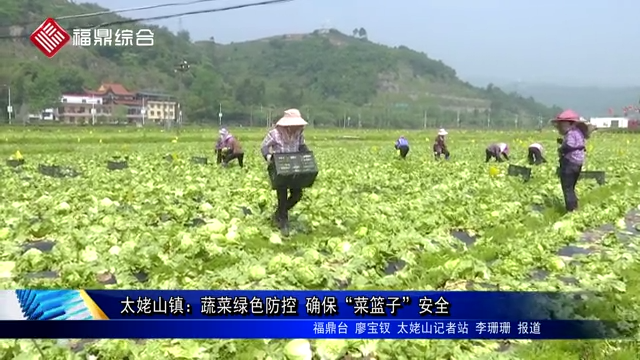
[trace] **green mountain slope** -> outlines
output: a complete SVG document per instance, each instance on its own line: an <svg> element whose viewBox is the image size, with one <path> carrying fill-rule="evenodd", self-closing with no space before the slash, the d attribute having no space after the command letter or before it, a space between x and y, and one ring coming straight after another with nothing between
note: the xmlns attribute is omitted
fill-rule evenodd
<svg viewBox="0 0 640 360"><path fill-rule="evenodd" d="M155 46L150 48L128 47L100 47L78 48L68 46L52 59L47 59L26 39L1 39L0 55L3 65L0 69L0 84L11 84L14 107L24 103L24 108L38 109L53 106L62 92L80 92L84 88L94 88L102 82L118 82L133 90L141 89L176 93L185 105L187 121L216 121L220 105L223 110L225 122L262 123L271 115L275 117L285 108L300 107L315 125L342 125L347 118L350 125L421 127L426 113L430 126L448 126L459 117L462 125L484 125L490 113L493 125L512 124L514 116L520 116L522 124L533 124L538 116L548 116L556 111L529 99L506 93L496 87L477 88L458 79L454 70L443 63L404 47L392 48L370 42L358 36L349 36L336 31L299 35L288 35L236 44L220 45L210 41L192 43L186 31L175 35L165 29L143 24L125 24L116 27L129 29L152 28L155 32ZM100 11L100 7L89 4L76 5L62 0L6 0L0 13L0 35L28 34L47 16L58 16ZM60 24L69 31L123 18L115 15L62 20ZM189 61L191 68L187 74L176 74L175 66L183 60ZM5 110L6 104L0 99L0 106Z"/></svg>

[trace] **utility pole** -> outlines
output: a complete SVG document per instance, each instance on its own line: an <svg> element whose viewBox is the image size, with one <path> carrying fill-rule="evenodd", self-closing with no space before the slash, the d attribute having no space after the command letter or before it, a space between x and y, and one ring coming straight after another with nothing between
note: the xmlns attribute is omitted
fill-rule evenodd
<svg viewBox="0 0 640 360"><path fill-rule="evenodd" d="M520 116L516 114L515 119L515 126L516 130L518 127L519 117Z"/></svg>
<svg viewBox="0 0 640 360"><path fill-rule="evenodd" d="M222 125L222 118L223 116L221 103L219 103L219 111L218 115L219 121L219 126L221 129Z"/></svg>
<svg viewBox="0 0 640 360"><path fill-rule="evenodd" d="M542 118L540 114L538 114L538 127L540 131L542 128Z"/></svg>
<svg viewBox="0 0 640 360"><path fill-rule="evenodd" d="M142 100L142 109L141 107L142 122L141 124L144 128L145 123L146 107L145 98L143 95Z"/></svg>
<svg viewBox="0 0 640 360"><path fill-rule="evenodd" d="M487 127L490 128L491 124L491 109L488 109L487 114Z"/></svg>
<svg viewBox="0 0 640 360"><path fill-rule="evenodd" d="M177 108L177 114L173 114L177 119L177 127L176 131L179 136L180 133L180 129L183 123L183 110L182 105L180 100L184 89L183 88L184 84L183 83L183 77L185 73L189 71L190 67L189 63L185 60L181 61L176 67L174 71L175 73L179 74L179 90Z"/></svg>
<svg viewBox="0 0 640 360"><path fill-rule="evenodd" d="M459 129L460 125L460 111L458 108L457 113L457 126Z"/></svg>
<svg viewBox="0 0 640 360"><path fill-rule="evenodd" d="M96 118L95 100L94 95L92 95L91 98L92 107L91 108L92 122L92 126L95 126Z"/></svg>
<svg viewBox="0 0 640 360"><path fill-rule="evenodd" d="M11 95L11 86L7 84L4 84L1 86L7 88L7 99L8 103L7 103L8 123L12 125L13 113L13 109Z"/></svg>
<svg viewBox="0 0 640 360"><path fill-rule="evenodd" d="M424 121L423 128L426 129L428 124L428 110L425 110L423 115Z"/></svg>

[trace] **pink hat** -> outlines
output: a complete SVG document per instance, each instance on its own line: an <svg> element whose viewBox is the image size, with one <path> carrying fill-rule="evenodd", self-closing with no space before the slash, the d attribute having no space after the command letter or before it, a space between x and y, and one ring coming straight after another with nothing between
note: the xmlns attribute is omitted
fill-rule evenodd
<svg viewBox="0 0 640 360"><path fill-rule="evenodd" d="M308 123L303 119L299 110L295 109L289 109L284 112L284 116L276 123L276 126L284 127L297 126L304 126Z"/></svg>
<svg viewBox="0 0 640 360"><path fill-rule="evenodd" d="M569 109L564 111L551 120L553 122L565 121L570 122L576 122L580 121L580 116L574 111Z"/></svg>

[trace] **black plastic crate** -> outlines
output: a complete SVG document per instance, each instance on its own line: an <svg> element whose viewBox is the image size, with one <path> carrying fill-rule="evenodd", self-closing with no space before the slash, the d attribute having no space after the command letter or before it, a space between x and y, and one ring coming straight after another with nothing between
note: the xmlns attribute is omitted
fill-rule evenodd
<svg viewBox="0 0 640 360"><path fill-rule="evenodd" d="M582 171L580 175L580 179L592 179L596 181L598 185L604 185L606 182L606 173L603 171ZM560 167L556 167L556 175L560 177Z"/></svg>
<svg viewBox="0 0 640 360"><path fill-rule="evenodd" d="M19 167L25 164L25 160L23 159L10 159L6 161L7 166L12 167Z"/></svg>
<svg viewBox="0 0 640 360"><path fill-rule="evenodd" d="M191 160L192 163L195 164L207 165L208 163L208 158L206 157L192 157Z"/></svg>
<svg viewBox="0 0 640 360"><path fill-rule="evenodd" d="M107 168L112 171L117 170L122 170L128 168L128 161L124 160L112 160L107 162Z"/></svg>
<svg viewBox="0 0 640 360"><path fill-rule="evenodd" d="M284 187L296 189L299 188L310 188L314 183L318 174L318 170L315 158L312 152L298 153L273 154L272 162L268 168L271 184L273 189Z"/></svg>
<svg viewBox="0 0 640 360"><path fill-rule="evenodd" d="M513 165L509 165L508 170L508 175L511 176L522 177L522 178L525 182L529 181L531 177L532 169L528 167Z"/></svg>
<svg viewBox="0 0 640 360"><path fill-rule="evenodd" d="M39 164L38 171L43 175L56 178L72 178L80 176L80 173L74 169L69 167L54 165L47 165Z"/></svg>
<svg viewBox="0 0 640 360"><path fill-rule="evenodd" d="M605 172L603 171L582 171L580 177L582 179L594 179L600 185L604 185L605 183Z"/></svg>

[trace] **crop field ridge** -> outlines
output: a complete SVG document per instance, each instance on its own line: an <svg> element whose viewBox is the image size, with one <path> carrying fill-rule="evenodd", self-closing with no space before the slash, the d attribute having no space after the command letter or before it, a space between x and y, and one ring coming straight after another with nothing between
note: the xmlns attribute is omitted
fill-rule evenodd
<svg viewBox="0 0 640 360"><path fill-rule="evenodd" d="M321 170L317 180L292 212L291 237L281 237L268 221L276 202L267 178L265 162L257 151L266 129L229 129L244 143L246 168L216 166L213 150L217 129L185 128L179 136L156 129L6 129L0 148L7 158L19 150L25 161L21 166L0 166L2 182L0 209L0 284L4 288L209 289L320 289L586 291L603 294L587 303L583 316L638 324L640 320L640 225L640 146L634 134L597 134L590 140L585 170L606 171L607 181L603 186L588 178L579 181L580 210L565 215L554 157L556 135L552 132L487 132L452 130L448 140L452 153L451 161L435 161L430 150L435 130L416 132L306 129L305 136ZM633 341L435 341L311 340L315 358L324 360L353 359L638 359L638 348ZM0 341L0 352L6 358L22 357L55 359L159 359L285 359L285 340L44 340L34 341ZM497 140L507 142L513 150L511 165L526 165L527 146L535 141L546 147L550 163L534 167L530 181L507 175L507 163L484 163L484 147ZM41 163L72 168L79 174L74 177L51 177L38 172ZM392 144L399 135L405 135L412 145L407 160L398 160ZM128 159L126 168L110 169L107 164L114 159ZM627 335L637 339L638 329L632 326ZM192 157L208 157L208 163L193 162Z"/></svg>

